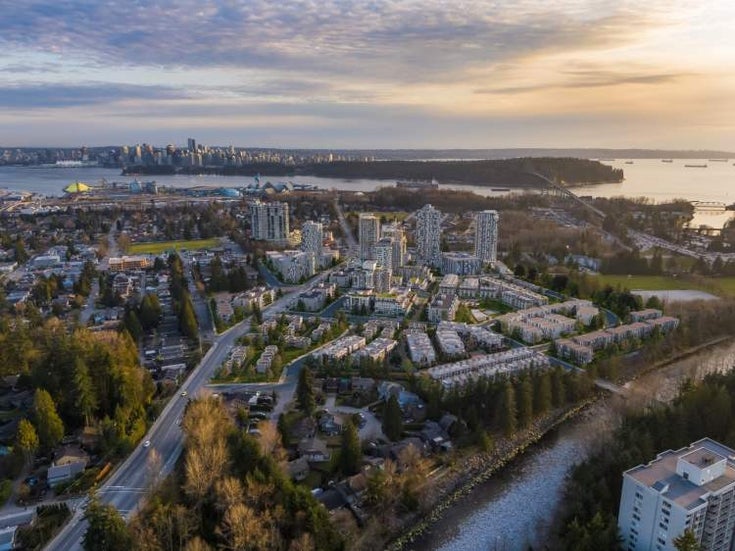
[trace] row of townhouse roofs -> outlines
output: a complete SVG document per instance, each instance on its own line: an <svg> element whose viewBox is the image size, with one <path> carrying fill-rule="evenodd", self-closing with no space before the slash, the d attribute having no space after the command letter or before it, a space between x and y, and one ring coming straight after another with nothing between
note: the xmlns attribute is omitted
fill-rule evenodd
<svg viewBox="0 0 735 551"><path fill-rule="evenodd" d="M556 352L561 358L570 360L582 365L589 364L593 360L595 352L614 344L621 344L633 339L641 339L651 336L656 329L665 334L674 331L678 326L679 322L678 318L663 315L659 310L656 317L647 317L653 315L649 311L641 321L634 321L630 323L573 337L569 339L560 339L555 341Z"/></svg>
<svg viewBox="0 0 735 551"><path fill-rule="evenodd" d="M564 302L544 305L506 314L497 318L502 330L509 334L518 335L525 343L536 344L544 340L558 339L563 335L575 332L578 323L588 327L599 314L599 309L593 305L589 300L573 299Z"/></svg>
<svg viewBox="0 0 735 551"><path fill-rule="evenodd" d="M237 294L223 293L219 293L214 297L217 316L224 321L230 321L234 314L236 308L241 308L248 312L252 311L256 307L261 309L275 300L275 293L273 289L261 286Z"/></svg>
<svg viewBox="0 0 735 551"><path fill-rule="evenodd" d="M403 317L408 315L414 302L415 294L410 288L392 288L389 293L378 293L372 290L358 291L349 292L345 297L344 308L349 311L391 317Z"/></svg>
<svg viewBox="0 0 735 551"><path fill-rule="evenodd" d="M429 368L427 372L430 377L439 382L446 388L463 385L480 378L491 378L501 375L507 375L531 369L544 369L550 366L550 359L545 355L528 348L517 348L491 354L474 356L468 359Z"/></svg>
<svg viewBox="0 0 735 551"><path fill-rule="evenodd" d="M347 335L336 340L316 351L311 354L316 358L321 359L341 360L345 358L349 355L358 360L362 358L367 358L374 361L382 361L397 347L398 342L389 338L379 337L368 343L364 336L354 335Z"/></svg>
<svg viewBox="0 0 735 551"><path fill-rule="evenodd" d="M308 348L312 344L320 341L333 327L333 322L324 320L307 335L301 334L303 326L303 318L298 315L288 315L284 317L288 323L284 330L284 343L287 347L298 348ZM260 331L263 337L267 338L270 331L274 329L278 326L278 321L274 319L265 321L260 327Z"/></svg>
<svg viewBox="0 0 735 551"><path fill-rule="evenodd" d="M518 284L518 280L510 280L487 276L479 277L466 277L462 278L456 274L446 274L441 281L439 287L439 293L445 295L456 295L464 299L480 299L487 298L497 300L515 309L523 309L548 304L549 298L539 292L541 289L537 287L534 289Z"/></svg>
<svg viewBox="0 0 735 551"><path fill-rule="evenodd" d="M446 357L454 357L466 355L465 341L474 347L478 346L490 350L496 350L503 347L503 336L495 333L484 327L464 323L442 322L437 328L436 339L440 352ZM406 335L406 340L409 356L414 364L425 367L435 364L437 360L437 354L433 344L426 332L418 329L410 329Z"/></svg>
<svg viewBox="0 0 735 551"><path fill-rule="evenodd" d="M323 310L329 301L335 298L336 294L336 285L332 283L327 283L323 282L311 288L298 294L295 301L291 305L292 308L302 309L308 312L317 312Z"/></svg>

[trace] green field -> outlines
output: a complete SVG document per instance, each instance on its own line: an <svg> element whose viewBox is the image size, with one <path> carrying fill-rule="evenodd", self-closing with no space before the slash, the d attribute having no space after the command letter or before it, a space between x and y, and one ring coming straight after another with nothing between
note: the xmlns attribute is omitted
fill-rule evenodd
<svg viewBox="0 0 735 551"><path fill-rule="evenodd" d="M690 279L667 276L652 276L644 275L640 276L608 275L601 274L593 277L603 285L608 284L614 287L618 286L631 290L644 290L648 291L665 290L698 290L724 296L735 296L735 277L703 278Z"/></svg>
<svg viewBox="0 0 735 551"><path fill-rule="evenodd" d="M157 242L148 242L134 243L129 246L127 250L127 254L158 254L173 250L179 251L182 250L193 250L209 248L213 248L219 246L219 240L215 238L210 239L188 240L180 240Z"/></svg>

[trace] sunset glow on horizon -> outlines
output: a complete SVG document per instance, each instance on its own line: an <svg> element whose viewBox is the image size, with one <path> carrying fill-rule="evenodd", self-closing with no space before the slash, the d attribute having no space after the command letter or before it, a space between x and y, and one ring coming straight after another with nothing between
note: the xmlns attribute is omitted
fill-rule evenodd
<svg viewBox="0 0 735 551"><path fill-rule="evenodd" d="M78 1L19 3L5 7L0 23L0 146L74 146L141 142L180 143L189 135L210 143L246 146L368 148L626 147L735 150L735 4L727 1L682 2L584 1L545 2L340 1L244 1L112 2Z"/></svg>

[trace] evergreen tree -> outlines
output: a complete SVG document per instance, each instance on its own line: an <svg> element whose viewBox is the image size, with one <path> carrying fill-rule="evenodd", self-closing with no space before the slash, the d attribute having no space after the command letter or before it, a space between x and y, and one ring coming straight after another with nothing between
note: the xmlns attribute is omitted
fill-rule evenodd
<svg viewBox="0 0 735 551"><path fill-rule="evenodd" d="M557 366L552 373L551 386L552 405L555 407L560 407L566 403L566 392L564 376L562 368Z"/></svg>
<svg viewBox="0 0 735 551"><path fill-rule="evenodd" d="M146 293L141 302L139 313L139 320L143 328L148 331L158 325L162 310L158 297L151 293Z"/></svg>
<svg viewBox="0 0 735 551"><path fill-rule="evenodd" d="M127 308L123 318L123 327L131 336L136 342L143 336L143 328L134 309Z"/></svg>
<svg viewBox="0 0 735 551"><path fill-rule="evenodd" d="M695 536L694 532L691 530L687 530L679 536L673 540L674 547L679 551L700 551L701 547Z"/></svg>
<svg viewBox="0 0 735 551"><path fill-rule="evenodd" d="M551 409L552 401L552 394L551 375L547 370L539 374L535 379L536 385L534 392L534 413L537 415L542 415L546 413Z"/></svg>
<svg viewBox="0 0 735 551"><path fill-rule="evenodd" d="M391 441L395 441L399 440L403 431L403 422L401 408L395 395L391 395L385 405L384 410L383 422L382 424L384 433Z"/></svg>
<svg viewBox="0 0 735 551"><path fill-rule="evenodd" d="M41 448L44 450L50 450L60 442L64 435L64 426L62 421L57 412L56 406L50 394L44 389L39 388L35 391L33 410L35 423L38 433Z"/></svg>
<svg viewBox="0 0 735 551"><path fill-rule="evenodd" d="M530 381L526 375L516 383L518 411L518 423L521 428L525 428L529 426L533 418L533 389Z"/></svg>
<svg viewBox="0 0 735 551"><path fill-rule="evenodd" d="M198 337L198 326L191 299L186 292L179 317L179 324L181 333L188 338L195 339Z"/></svg>
<svg viewBox="0 0 735 551"><path fill-rule="evenodd" d="M75 405L86 426L89 426L92 418L97 407L97 398L88 367L81 357L76 357L74 365L74 372L73 376L75 396Z"/></svg>
<svg viewBox="0 0 735 551"><path fill-rule="evenodd" d="M514 388L511 382L507 380L503 394L502 415L502 425L505 435L509 437L515 433L517 429L517 410L515 392Z"/></svg>
<svg viewBox="0 0 735 551"><path fill-rule="evenodd" d="M102 504L97 497L93 496L85 512L85 518L89 524L83 539L83 547L85 551L129 551L133 546L132 539L125 522L121 515L112 505Z"/></svg>
<svg viewBox="0 0 735 551"><path fill-rule="evenodd" d="M26 463L30 463L32 459L39 447L39 439L36 431L32 423L25 419L21 419L18 428L16 439L16 444L20 452L22 453Z"/></svg>
<svg viewBox="0 0 735 551"><path fill-rule="evenodd" d="M339 457L339 468L341 473L345 476L350 476L359 472L362 461L362 454L360 442L357 429L351 420L347 422L341 437L341 447Z"/></svg>
<svg viewBox="0 0 735 551"><path fill-rule="evenodd" d="M308 367L303 366L300 372L296 390L297 401L300 408L309 415L312 415L316 405L313 387L313 377L311 371Z"/></svg>

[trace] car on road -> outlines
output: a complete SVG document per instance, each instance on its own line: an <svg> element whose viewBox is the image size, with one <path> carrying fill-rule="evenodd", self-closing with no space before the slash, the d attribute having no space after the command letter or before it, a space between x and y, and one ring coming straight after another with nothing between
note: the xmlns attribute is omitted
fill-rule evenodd
<svg viewBox="0 0 735 551"><path fill-rule="evenodd" d="M367 419L365 415L362 413L358 413L357 416L357 420L358 428L362 429L363 428L364 428L367 423Z"/></svg>
<svg viewBox="0 0 735 551"><path fill-rule="evenodd" d="M183 397L186 397L188 395L188 391L187 390L183 390L181 393L182 398Z"/></svg>
<svg viewBox="0 0 735 551"><path fill-rule="evenodd" d="M143 444L143 447L146 448L150 447L151 443L150 440L146 440Z"/></svg>

